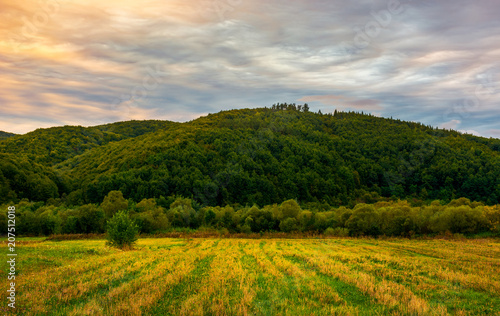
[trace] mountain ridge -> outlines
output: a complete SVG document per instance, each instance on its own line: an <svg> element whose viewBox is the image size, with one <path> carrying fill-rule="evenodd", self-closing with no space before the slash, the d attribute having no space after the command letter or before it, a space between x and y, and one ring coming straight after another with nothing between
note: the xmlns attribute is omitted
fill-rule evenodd
<svg viewBox="0 0 500 316"><path fill-rule="evenodd" d="M13 137L17 135L17 134L6 132L4 131L0 131L0 140L7 139L11 137Z"/></svg>
<svg viewBox="0 0 500 316"><path fill-rule="evenodd" d="M57 159L42 151L40 157L27 158L50 169L61 180L56 195L52 189L51 199L64 197L68 204L99 203L109 191L120 190L128 198L138 201L144 198L158 198L162 196L179 195L192 198L202 205L247 204L267 205L293 199L303 202L322 202L337 205L388 198L440 199L450 200L461 196L495 205L500 195L500 140L483 138L429 127L419 123L388 119L352 112L339 112L324 114L300 111L292 105L280 108L265 108L232 110L211 114L186 123L158 123L145 133L101 143L80 153ZM120 128L127 130L128 122L122 122ZM6 151L0 142L0 152ZM106 136L108 131L98 130Z"/></svg>
<svg viewBox="0 0 500 316"><path fill-rule="evenodd" d="M150 120L140 121L136 120L87 127L77 126L62 126L47 128L41 128L25 134L10 138L5 141L0 143L0 152L19 155L20 154L26 155L35 161L47 165L53 165L77 155L81 154L87 150L109 143L139 136L163 128L178 124L170 121Z"/></svg>

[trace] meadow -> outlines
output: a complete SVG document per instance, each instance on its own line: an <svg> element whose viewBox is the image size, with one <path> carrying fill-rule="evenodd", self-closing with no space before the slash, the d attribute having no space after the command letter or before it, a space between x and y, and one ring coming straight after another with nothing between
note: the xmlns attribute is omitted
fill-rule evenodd
<svg viewBox="0 0 500 316"><path fill-rule="evenodd" d="M17 243L17 315L303 315L500 315L500 243L498 239L448 240L433 239L427 240L343 238L327 239L230 239L208 238L203 239L141 238L133 251L124 251L107 247L104 240L45 241L41 238L20 238ZM6 293L8 287L6 259L1 261L1 293ZM7 299L2 299L1 311L7 310Z"/></svg>

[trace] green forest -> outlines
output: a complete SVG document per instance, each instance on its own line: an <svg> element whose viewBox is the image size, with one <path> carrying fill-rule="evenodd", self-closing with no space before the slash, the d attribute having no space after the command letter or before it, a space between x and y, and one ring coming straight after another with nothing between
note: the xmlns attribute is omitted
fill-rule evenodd
<svg viewBox="0 0 500 316"><path fill-rule="evenodd" d="M0 131L0 140L3 139L4 139L15 136L16 134L4 132L2 131Z"/></svg>
<svg viewBox="0 0 500 316"><path fill-rule="evenodd" d="M130 121L92 127L69 126L41 129L22 135L0 134L0 204L19 205L19 230L26 234L37 234L102 232L105 223L117 210L128 210L140 225L142 233L183 227L188 228L212 227L233 232L292 231L314 231L352 235L400 235L440 233L446 231L457 233L498 232L500 187L500 139L483 138L448 130L438 129L418 123L378 117L354 112L312 113L307 105L279 103L267 108L222 111L185 123L162 121Z"/></svg>

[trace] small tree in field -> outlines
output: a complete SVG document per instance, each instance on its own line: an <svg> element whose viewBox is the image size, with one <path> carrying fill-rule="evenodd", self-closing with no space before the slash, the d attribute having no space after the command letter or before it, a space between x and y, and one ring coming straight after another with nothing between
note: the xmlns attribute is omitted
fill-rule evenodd
<svg viewBox="0 0 500 316"><path fill-rule="evenodd" d="M138 227L133 220L130 219L126 211L119 211L108 221L107 228L107 245L123 249L131 249L133 245L137 240L138 231Z"/></svg>

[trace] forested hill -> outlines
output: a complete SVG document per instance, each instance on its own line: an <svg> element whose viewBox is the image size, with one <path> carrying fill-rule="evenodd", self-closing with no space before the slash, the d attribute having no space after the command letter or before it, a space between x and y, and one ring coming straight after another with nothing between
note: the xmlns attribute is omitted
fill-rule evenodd
<svg viewBox="0 0 500 316"><path fill-rule="evenodd" d="M159 130L167 129L172 126L176 126L178 123L167 121L130 121L126 122L120 122L92 127L70 126L47 128L49 129L38 129L29 133L10 138L0 143L0 152L18 155L23 155L36 162L51 166L77 155L81 154L90 149L104 145L110 142L136 137L141 135Z"/></svg>
<svg viewBox="0 0 500 316"><path fill-rule="evenodd" d="M15 136L17 135L15 134L2 131L0 131L0 140L9 138Z"/></svg>
<svg viewBox="0 0 500 316"><path fill-rule="evenodd" d="M422 200L440 199L446 201L460 197L496 205L500 197L500 140L482 138L451 131L440 130L418 124L354 113L338 112L327 114L312 113L293 105L277 105L270 109L265 108L225 111L185 123L159 123L142 135L129 138L131 134L97 127L86 130L76 127L40 130L34 136L24 135L0 142L0 151L25 156L23 164L14 161L11 155L0 156L0 187L4 196L42 200L60 198L69 205L100 203L111 190L120 190L125 196L138 202L145 198L176 195L192 198L201 205L251 204L266 205L296 198L300 203L313 202L328 204L332 206L374 201L394 197ZM38 181L32 181L31 188L43 187L48 189L31 190L22 186L16 178L24 172L26 177L42 175ZM152 123L123 122L121 128L127 131ZM82 134L89 138L86 142L82 140ZM55 153L53 144L59 144ZM70 141L75 138L78 146Z"/></svg>

